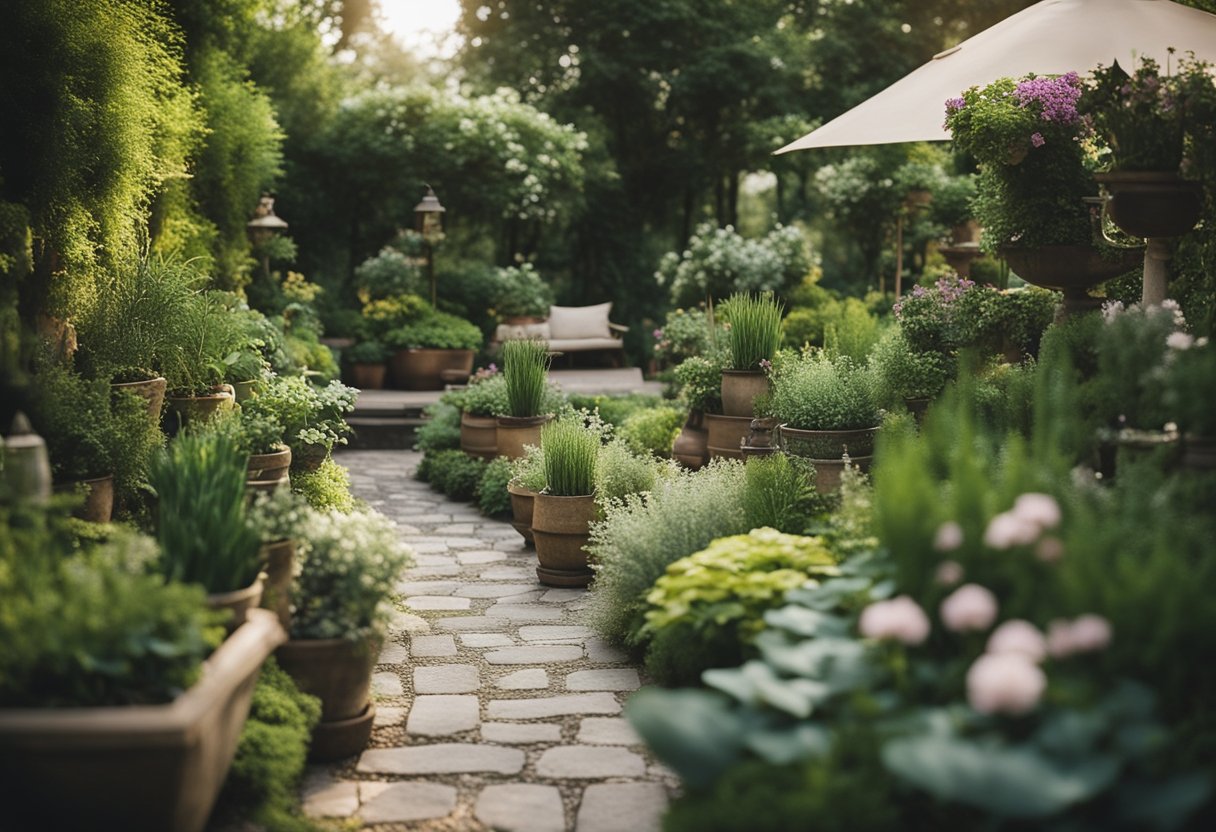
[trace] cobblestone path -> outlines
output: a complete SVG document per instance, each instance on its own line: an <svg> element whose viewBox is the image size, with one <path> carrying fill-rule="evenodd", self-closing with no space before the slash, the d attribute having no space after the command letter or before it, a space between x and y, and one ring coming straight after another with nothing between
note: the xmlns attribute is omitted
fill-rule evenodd
<svg viewBox="0 0 1216 832"><path fill-rule="evenodd" d="M360 819L367 829L504 830L511 832L642 832L659 829L659 818L677 781L648 755L621 714L624 701L640 684L638 671L624 656L594 636L584 621L584 590L546 588L535 580L536 555L508 523L482 517L473 505L452 502L411 478L421 454L399 451L360 451L340 454L339 462L350 469L355 494L399 523L418 560L398 587L400 608L374 674L376 725L370 747L358 758L310 770L304 792L306 811L311 815Z"/></svg>

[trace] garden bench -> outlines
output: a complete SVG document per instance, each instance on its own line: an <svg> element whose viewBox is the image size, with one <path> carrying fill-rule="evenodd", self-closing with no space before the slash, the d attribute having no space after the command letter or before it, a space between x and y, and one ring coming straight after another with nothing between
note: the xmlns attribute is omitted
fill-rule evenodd
<svg viewBox="0 0 1216 832"><path fill-rule="evenodd" d="M496 329L495 346L507 340L533 338L545 341L551 351L570 355L572 362L574 353L604 351L611 356L614 366L621 366L624 348L623 335L629 328L609 321L612 302L583 307L550 306L548 318L541 322L521 324L502 324Z"/></svg>

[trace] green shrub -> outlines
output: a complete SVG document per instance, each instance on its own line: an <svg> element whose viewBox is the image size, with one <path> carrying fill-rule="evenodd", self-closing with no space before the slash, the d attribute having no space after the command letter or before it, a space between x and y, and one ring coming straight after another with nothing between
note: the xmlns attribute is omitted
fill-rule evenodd
<svg viewBox="0 0 1216 832"><path fill-rule="evenodd" d="M349 514L355 510L356 502L350 490L350 481L347 469L338 463L331 457L322 462L317 471L292 473L290 480L292 491L302 497L316 511L335 511Z"/></svg>
<svg viewBox="0 0 1216 832"><path fill-rule="evenodd" d="M661 397L648 394L633 393L624 395L595 394L595 395L573 393L569 395L568 400L571 407L576 410L585 410L589 412L598 412L599 416L605 423L619 427L634 413L651 409L662 403Z"/></svg>
<svg viewBox="0 0 1216 832"><path fill-rule="evenodd" d="M510 494L506 491L511 478L511 461L505 457L497 457L489 462L485 467L476 490L476 498L479 510L485 515L495 517L511 514Z"/></svg>
<svg viewBox="0 0 1216 832"><path fill-rule="evenodd" d="M501 374L496 374L482 380L472 383L461 393L460 406L464 412L474 416L493 417L509 415L509 403L506 378Z"/></svg>
<svg viewBox="0 0 1216 832"><path fill-rule="evenodd" d="M382 364L387 360L390 354L388 349L381 342L368 340L359 342L345 352L345 356L353 363L360 364Z"/></svg>
<svg viewBox="0 0 1216 832"><path fill-rule="evenodd" d="M850 430L877 426L880 420L879 392L874 375L868 368L859 366L847 356L830 357L825 352L801 356L782 356L773 368L770 400L767 406L767 414L798 430Z"/></svg>
<svg viewBox="0 0 1216 832"><path fill-rule="evenodd" d="M511 465L512 481L516 482L520 487L539 492L544 490L547 485L545 461L543 448L535 446L527 446L524 457L513 461Z"/></svg>
<svg viewBox="0 0 1216 832"><path fill-rule="evenodd" d="M750 459L746 462L746 483L742 501L751 527L770 527L787 534L801 534L807 530L817 505L817 493L814 487L814 469L805 459L787 457L782 453Z"/></svg>
<svg viewBox="0 0 1216 832"><path fill-rule="evenodd" d="M784 604L785 592L806 583L816 573L832 572L836 560L818 538L783 534L771 528L758 528L747 534L717 539L703 550L671 563L646 596L648 607L638 641L647 647L646 670L664 685L697 683L701 672L710 667L735 667L743 660L746 649L764 627L763 613Z"/></svg>
<svg viewBox="0 0 1216 832"><path fill-rule="evenodd" d="M721 388L721 373L729 360L725 347L704 356L695 356L687 359L674 369L680 397L690 409L710 413L722 413Z"/></svg>
<svg viewBox="0 0 1216 832"><path fill-rule="evenodd" d="M355 289L368 298L379 299L405 295L420 296L427 293L429 289L425 273L418 263L419 258L410 256L390 246L384 248L375 256L367 259L355 269L353 285Z"/></svg>
<svg viewBox="0 0 1216 832"><path fill-rule="evenodd" d="M552 288L544 282L531 263L525 263L519 266L498 268L495 273L492 293L489 299L490 304L499 317L538 316L543 317L548 315L550 305L554 302L554 294Z"/></svg>
<svg viewBox="0 0 1216 832"><path fill-rule="evenodd" d="M636 453L666 457L670 456L673 444L681 429L687 415L684 410L668 406L662 406L635 412L628 417L620 427L617 435Z"/></svg>
<svg viewBox="0 0 1216 832"><path fill-rule="evenodd" d="M869 363L882 397L881 403L887 407L902 406L906 398L931 398L942 390L954 371L954 361L941 352L922 352L914 350L903 335L900 327L892 327L885 332L870 355Z"/></svg>
<svg viewBox="0 0 1216 832"><path fill-rule="evenodd" d="M303 377L279 376L265 384L258 394L242 404L242 413L252 416L264 416L275 420L283 426L283 442L289 446L295 455L303 455L316 449L323 449L328 453L336 444L345 444L350 429L345 420L345 414L353 411L356 390L334 381L319 389Z"/></svg>
<svg viewBox="0 0 1216 832"><path fill-rule="evenodd" d="M586 428L579 419L565 418L549 422L542 429L541 444L545 451L544 459L547 493L561 497L587 496L594 493L597 458L600 448L600 435Z"/></svg>
<svg viewBox="0 0 1216 832"><path fill-rule="evenodd" d="M428 406L423 411L428 420L415 430L415 449L426 452L429 452L460 448L460 411L454 406L442 403Z"/></svg>
<svg viewBox="0 0 1216 832"><path fill-rule="evenodd" d="M483 337L480 329L465 319L442 312L428 312L412 322L388 331L383 337L386 345L394 349L416 349L420 348L466 350L479 350L483 342Z"/></svg>
<svg viewBox="0 0 1216 832"><path fill-rule="evenodd" d="M716 460L697 472L682 472L657 484L647 496L629 495L622 502L606 506L604 521L594 524L589 549L597 573L592 600L593 625L606 639L619 644L634 644L636 635L644 623L646 594L670 563L704 548L715 538L748 532L749 528L742 501L745 479L744 466L732 461Z"/></svg>
<svg viewBox="0 0 1216 832"><path fill-rule="evenodd" d="M417 294L400 294L367 301L362 308L362 316L370 333L383 342L389 332L417 321L431 314L432 310L429 303ZM394 350L396 345L389 344Z"/></svg>
<svg viewBox="0 0 1216 832"><path fill-rule="evenodd" d="M506 381L509 415L513 417L533 417L542 415L541 409L545 398L547 371L550 361L547 347L544 342L528 339L509 340L502 346L503 366L503 375Z"/></svg>
<svg viewBox="0 0 1216 832"><path fill-rule="evenodd" d="M850 297L839 300L830 297L815 307L792 309L783 323L784 345L798 350L806 345L825 347L835 354L845 355L862 362L879 337L881 330L878 318L870 311L862 300Z"/></svg>
<svg viewBox="0 0 1216 832"><path fill-rule="evenodd" d="M668 313L662 327L654 331L654 356L662 365L673 366L691 357L707 353L711 348L727 342L727 331L720 321L711 327L708 314L701 308L677 309Z"/></svg>
<svg viewBox="0 0 1216 832"><path fill-rule="evenodd" d="M1096 345L1099 372L1098 389L1104 420L1108 425L1149 430L1159 430L1172 416L1164 406L1164 374L1162 370L1168 350L1167 341L1171 334L1184 328L1180 313L1163 307L1142 308L1134 306L1125 310L1119 305L1104 310L1105 325L1098 329Z"/></svg>
<svg viewBox="0 0 1216 832"><path fill-rule="evenodd" d="M459 450L443 450L428 455L427 471L428 481L432 486L454 500L463 502L474 499L479 484L487 466L485 461L471 457Z"/></svg>
<svg viewBox="0 0 1216 832"><path fill-rule="evenodd" d="M730 322L728 341L731 357L731 370L758 370L762 361L770 361L780 345L782 306L769 292L755 297L744 292L732 296L723 305L723 314Z"/></svg>
<svg viewBox="0 0 1216 832"><path fill-rule="evenodd" d="M596 503L602 507L614 500L620 500L631 494L639 494L652 490L659 472L659 466L650 454L636 454L618 438L608 442L599 449L596 463L595 480Z"/></svg>

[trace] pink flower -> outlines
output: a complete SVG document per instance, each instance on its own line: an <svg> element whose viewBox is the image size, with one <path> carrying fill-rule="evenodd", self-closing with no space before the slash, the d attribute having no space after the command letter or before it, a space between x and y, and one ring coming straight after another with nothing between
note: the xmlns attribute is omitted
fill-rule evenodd
<svg viewBox="0 0 1216 832"><path fill-rule="evenodd" d="M938 527L933 544L936 551L943 552L956 550L961 546L964 540L964 534L960 525L953 521L947 521Z"/></svg>
<svg viewBox="0 0 1216 832"><path fill-rule="evenodd" d="M908 596L904 595L893 599L872 603L863 610L859 623L859 629L863 636L879 640L894 639L908 645L918 645L926 639L930 631L930 621L920 606Z"/></svg>
<svg viewBox="0 0 1216 832"><path fill-rule="evenodd" d="M1107 648L1112 638L1112 629L1108 620L1098 615L1085 614L1070 622L1066 619L1053 620L1049 625L1047 640L1047 651L1053 658L1062 659L1078 653L1098 651Z"/></svg>
<svg viewBox="0 0 1216 832"><path fill-rule="evenodd" d="M1042 147L1046 143L1044 138L1041 133L1035 132L1030 137L1030 141L1035 148Z"/></svg>
<svg viewBox="0 0 1216 832"><path fill-rule="evenodd" d="M955 632L982 631L990 627L995 620L998 612L998 605L995 596L987 589L974 583L961 586L944 599L939 610L940 616L947 629Z"/></svg>
<svg viewBox="0 0 1216 832"><path fill-rule="evenodd" d="M1047 656L1047 644L1043 635L1032 623L1019 619L1012 619L1003 623L993 631L987 644L987 653L995 654L1018 653L1037 663L1042 661Z"/></svg>
<svg viewBox="0 0 1216 832"><path fill-rule="evenodd" d="M960 582L964 576L964 568L956 561L949 560L941 562L935 571L935 580L937 584L944 586L952 586Z"/></svg>
<svg viewBox="0 0 1216 832"><path fill-rule="evenodd" d="M661 340L664 334L662 329L656 328L652 333L654 340Z"/></svg>
<svg viewBox="0 0 1216 832"><path fill-rule="evenodd" d="M1059 525L1061 518L1061 511L1059 505L1055 499L1049 495L1040 493L1026 493L1019 496L1015 502L1012 513L1024 521L1036 524L1042 529L1054 528Z"/></svg>
<svg viewBox="0 0 1216 832"><path fill-rule="evenodd" d="M975 710L984 714L998 714L1019 715L1029 712L1038 704L1046 687L1046 676L1038 666L1023 654L1012 652L996 654L986 654L979 657L968 671L966 678L968 701Z"/></svg>
<svg viewBox="0 0 1216 832"><path fill-rule="evenodd" d="M1064 551L1064 545L1058 538L1049 536L1040 540L1035 549L1035 556L1041 561L1045 563L1054 563L1058 561L1063 557Z"/></svg>
<svg viewBox="0 0 1216 832"><path fill-rule="evenodd" d="M999 514L992 518L985 531L983 540L986 545L995 549L1006 550L1021 545L1027 545L1034 542L1040 534L1040 528L1038 524L1011 511Z"/></svg>

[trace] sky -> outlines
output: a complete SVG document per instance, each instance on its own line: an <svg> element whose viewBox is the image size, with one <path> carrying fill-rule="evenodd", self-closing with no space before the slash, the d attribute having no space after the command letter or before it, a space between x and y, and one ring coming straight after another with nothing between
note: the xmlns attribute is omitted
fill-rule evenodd
<svg viewBox="0 0 1216 832"><path fill-rule="evenodd" d="M460 9L459 0L379 0L384 28L398 37L404 44L412 49L432 54L438 51L435 35L443 35L452 31L459 16Z"/></svg>

